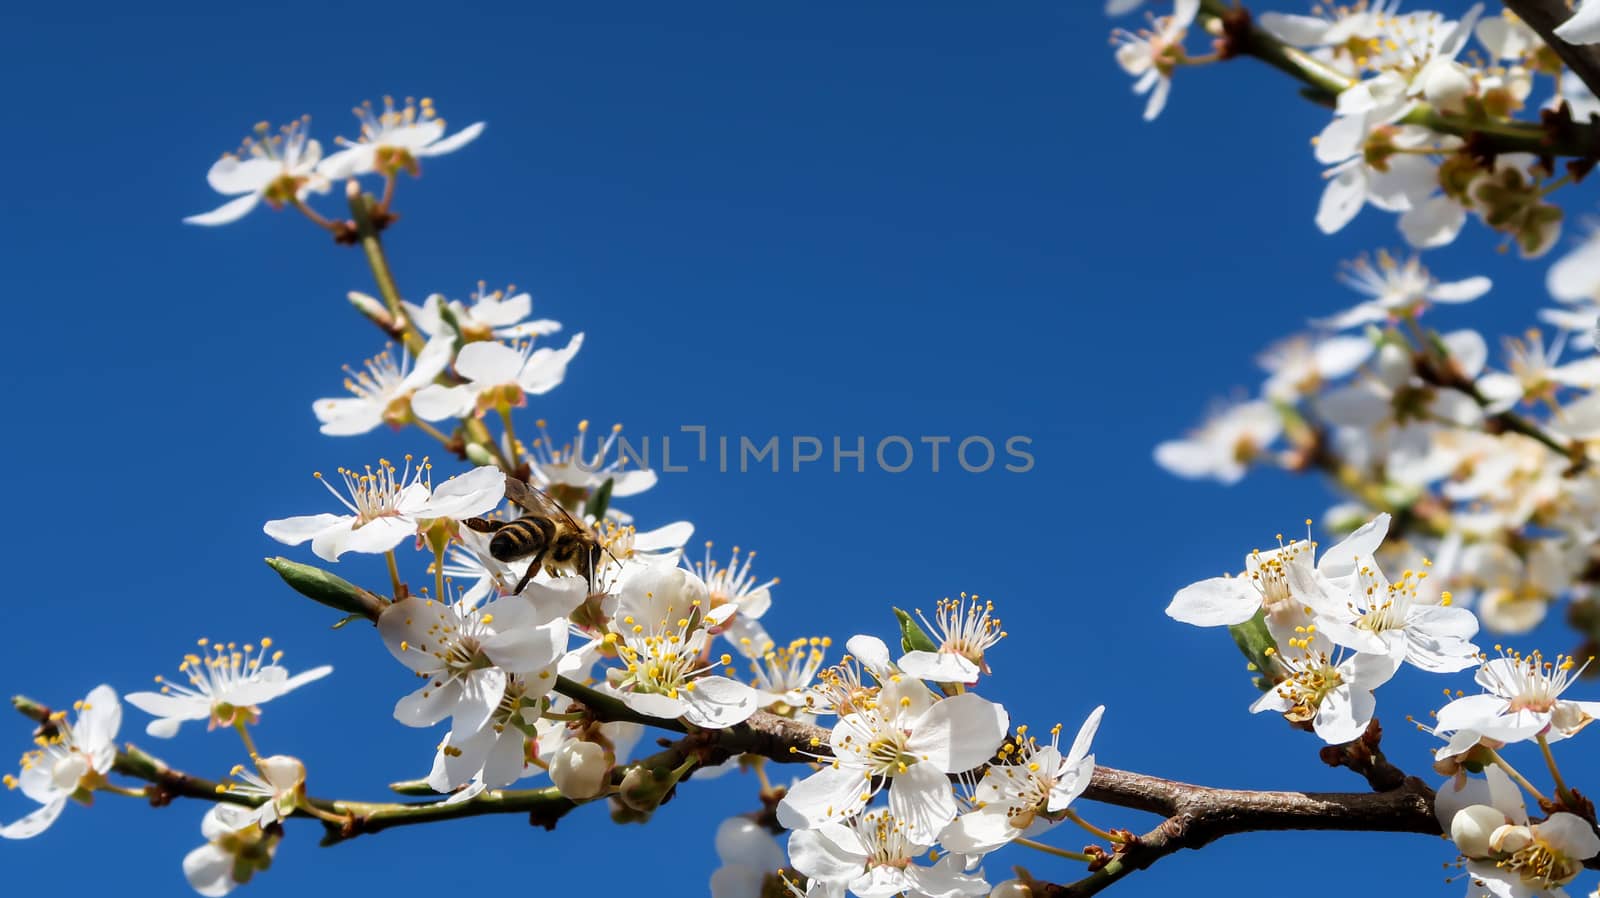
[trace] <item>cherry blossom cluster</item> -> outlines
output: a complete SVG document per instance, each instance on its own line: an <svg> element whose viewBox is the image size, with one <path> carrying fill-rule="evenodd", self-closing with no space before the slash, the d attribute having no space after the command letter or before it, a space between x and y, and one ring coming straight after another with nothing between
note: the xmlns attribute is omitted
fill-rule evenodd
<svg viewBox="0 0 1600 898"><path fill-rule="evenodd" d="M1554 116L1570 125L1600 111L1600 102L1525 23L1509 12L1484 17L1481 3L1456 20L1430 10L1401 10L1399 0L1362 0L1347 7L1291 3L1292 10L1252 10L1253 25L1333 108L1333 119L1312 141L1326 186L1313 220L1325 234L1340 231L1367 206L1398 215L1399 231L1412 248L1433 248L1453 242L1471 216L1500 234L1526 257L1540 256L1557 244L1564 216L1549 195L1587 174L1587 168L1558 172L1533 139L1521 153L1462 138L1463 133L1494 134L1498 126L1514 124L1536 133ZM1117 63L1136 80L1135 91L1146 96L1145 119L1155 119L1165 107L1177 68L1216 62L1230 54L1224 21L1229 7L1215 0L1175 0L1170 14L1151 17L1148 28L1113 33ZM1600 8L1591 2L1557 32L1577 42L1600 41ZM1216 52L1191 53L1197 23L1219 43ZM1108 8L1116 15L1144 4L1116 2Z"/></svg>
<svg viewBox="0 0 1600 898"><path fill-rule="evenodd" d="M1593 354L1600 272L1600 244L1588 241L1550 268L1549 286L1559 304L1538 314L1544 326L1501 339L1496 352L1482 335L1468 327L1438 331L1424 325L1459 314L1448 307L1477 299L1491 288L1485 277L1440 281L1414 256L1403 259L1382 252L1347 265L1340 276L1363 297L1357 305L1312 322L1312 331L1276 342L1259 357L1266 374L1256 397L1219 408L1196 432L1156 447L1155 461L1176 475L1234 483L1255 467L1322 474L1343 498L1326 516L1340 530L1384 512L1403 522L1376 555L1387 570L1419 570L1422 558L1432 559L1424 595L1452 594L1457 604L1474 607L1486 628L1498 633L1525 633L1565 602L1568 617L1593 644L1594 574L1592 548L1600 531L1600 358Z"/></svg>
<svg viewBox="0 0 1600 898"><path fill-rule="evenodd" d="M988 673L984 651L1004 635L991 615L992 605L964 597L942 603L933 635L917 628L927 647L911 648L896 661L883 641L861 634L849 640L843 662L825 671L805 699L807 712L836 717L817 770L789 787L777 808L777 822L793 832L788 841L789 868L804 879L806 895L909 896L983 895L991 891L982 868L984 856L1020 840L1024 842L1077 815L1068 806L1087 788L1095 763L1089 748L1103 709L1096 708L1064 754L1058 724L1043 743L1022 725L1012 731L1006 709L972 692L980 672ZM726 871L749 863L723 850Z"/></svg>
<svg viewBox="0 0 1600 898"><path fill-rule="evenodd" d="M1585 664L1565 655L1548 660L1537 651L1525 655L1499 648L1491 657L1471 642L1478 630L1477 616L1431 585L1429 561L1391 580L1375 560L1392 520L1381 513L1317 556L1318 544L1308 537L1247 554L1241 574L1203 580L1177 591L1166 613L1178 621L1199 626L1228 626L1251 657L1261 695L1250 707L1252 713L1275 712L1334 746L1356 743L1375 721L1376 691L1406 666L1437 675L1474 669L1479 694L1459 693L1420 728L1447 741L1435 754L1435 770L1450 777L1439 788L1435 809L1443 829L1452 836L1470 880L1468 895L1507 898L1559 895L1600 852L1600 836L1589 818L1593 810L1564 783L1549 745L1574 737L1600 716L1600 703L1564 697ZM1556 783L1555 803L1537 790L1500 752L1520 741L1537 743ZM1535 795L1547 816L1532 821L1524 806L1523 788Z"/></svg>
<svg viewBox="0 0 1600 898"><path fill-rule="evenodd" d="M309 550L310 560L269 559L291 588L375 625L376 635L412 681L393 705L396 722L441 733L424 777L395 787L426 802L399 804L326 800L308 794L305 761L256 749L262 705L332 672L325 666L291 676L269 639L245 645L204 641L156 691L127 694L125 702L151 715L149 737L174 738L185 720L236 731L249 757L219 782L201 827L204 843L182 861L190 885L203 896L225 895L267 869L295 816L313 817L337 833L358 831L372 815L430 819L543 793L516 786L537 778L568 802L605 801L618 820L647 818L691 774L702 778L742 767L757 772L770 818L765 827L739 817L718 830L716 894L756 896L774 888L820 895L980 895L990 891L981 867L985 855L1078 816L1067 806L1089 786L1097 708L1064 752L1059 725L1042 741L972 689L990 670L985 655L1005 634L990 602L965 594L900 620L901 654L872 636L855 636L844 658L825 668L831 640L819 635L776 641L763 625L778 579L756 576L754 551L688 558L689 521L642 529L617 503L653 488L659 478L622 449L618 426L598 435L582 420L570 437L558 437L543 418L518 419L565 381L585 334L559 339L562 323L534 316L529 293L480 285L466 300L435 293L416 304L398 293L383 245L400 175L420 176L421 161L459 150L483 132L482 122L449 135L430 100L359 107L360 136L325 158L302 119L275 135L266 129L212 166L207 181L232 200L187 222L213 226L235 221L260 204L296 209L343 244L363 244L381 295L350 292L349 302L392 342L345 372L342 393L309 402L323 435L350 438L388 427L437 444L432 454L379 459L313 475L328 495L263 524L267 538ZM14 785L39 807L0 831L8 839L39 835L71 801L88 805L99 792L160 797L171 768L132 746L117 749L121 702L103 685L76 706L77 718L17 700L41 725ZM807 724L834 717L831 735L796 758L808 772L785 790L771 787L759 756L708 762L704 740L665 761L633 757L647 724L690 734L732 730L758 713ZM334 571L357 556L382 557L390 580L385 587L357 585ZM545 552L508 552L495 535L522 522L545 542ZM343 181L350 220L311 209L307 200ZM363 193L359 178L381 177L381 198ZM771 834L791 828L787 856ZM119 773L148 785L113 783Z"/></svg>

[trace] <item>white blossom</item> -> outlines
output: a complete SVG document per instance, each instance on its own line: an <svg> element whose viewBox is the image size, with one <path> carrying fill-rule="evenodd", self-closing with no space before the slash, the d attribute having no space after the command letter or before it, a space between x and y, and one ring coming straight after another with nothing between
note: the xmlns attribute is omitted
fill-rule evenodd
<svg viewBox="0 0 1600 898"><path fill-rule="evenodd" d="M263 527L265 533L283 544L298 545L309 540L316 556L333 562L346 552L381 554L390 551L417 533L422 522L440 518L464 519L484 515L498 506L504 497L504 475L495 466L482 466L444 482L436 490L431 481L431 466L427 458L413 468L409 454L402 469L381 458L375 471L369 465L364 472L338 468L344 489L343 494L319 474L315 475L350 513L342 515L324 513L269 521Z"/></svg>
<svg viewBox="0 0 1600 898"><path fill-rule="evenodd" d="M1158 117L1165 106L1170 89L1173 70L1183 56L1183 41L1199 10L1200 0L1177 0L1173 14L1153 21L1152 28L1135 33L1122 30L1114 31L1113 38L1117 45L1116 60L1126 73L1136 78L1134 93L1148 96L1143 119L1150 121Z"/></svg>
<svg viewBox="0 0 1600 898"><path fill-rule="evenodd" d="M911 896L938 896L942 898L985 895L989 889L980 872L970 875L963 871L956 854L948 854L930 867L913 862L927 854L932 840L919 838L911 827L891 810L876 810L840 823L825 823L816 828L797 831L790 836L789 853L794 869L813 880L842 886L861 898L885 898L902 893Z"/></svg>
<svg viewBox="0 0 1600 898"><path fill-rule="evenodd" d="M534 348L531 341L508 344L495 341L474 341L461 348L456 358L455 371L467 382L451 386L431 384L418 391L412 401L413 410L418 417L428 421L479 416L496 407L514 408L525 405L527 395L542 395L552 390L564 380L568 364L582 346L582 333L573 336L565 347L558 349L548 347Z"/></svg>
<svg viewBox="0 0 1600 898"><path fill-rule="evenodd" d="M1051 728L1049 744L1041 744L1019 727L1017 738L1001 746L1002 763L989 765L975 785L971 798L972 809L961 815L942 832L938 841L947 849L970 857L986 854L1020 837L1034 837L1062 821L1070 804L1087 789L1096 763L1090 748L1105 708L1097 707L1083 723L1065 756L1059 749L1060 724Z"/></svg>
<svg viewBox="0 0 1600 898"><path fill-rule="evenodd" d="M209 808L202 820L202 836L207 840L205 844L189 852L182 861L183 872L191 887L207 898L218 898L231 892L240 885L247 883L255 873L268 868L281 836L261 830L252 809L231 804L219 803Z"/></svg>
<svg viewBox="0 0 1600 898"><path fill-rule="evenodd" d="M368 101L353 111L361 124L360 136L354 142L341 137L336 141L346 148L330 155L317 166L318 172L331 180L341 180L374 172L391 175L402 168L416 174L419 170L419 159L447 154L458 150L481 134L485 126L482 122L475 123L446 138L446 123L437 116L430 99L424 97L419 103L408 99L403 106L396 107L392 97L385 97L382 111L376 111Z"/></svg>
<svg viewBox="0 0 1600 898"><path fill-rule="evenodd" d="M152 737L169 738L175 735L184 721L206 720L209 728L234 725L240 718L249 723L258 717L261 705L331 673L334 668L325 665L294 675L281 665L282 651L269 652L274 644L270 638L263 638L258 645L214 642L204 639L197 641L198 652L187 654L178 667L186 682L176 682L157 676L155 681L161 684L159 692L134 692L125 697L129 704L156 717L145 729Z"/></svg>
<svg viewBox="0 0 1600 898"><path fill-rule="evenodd" d="M941 599L937 606L935 621L931 622L918 611L926 632L937 644L935 651L913 650L903 655L898 663L900 669L917 678L932 681L968 684L975 683L981 673L990 673L984 653L1008 634L1002 630L999 618L993 616L993 603L962 593L959 599Z"/></svg>
<svg viewBox="0 0 1600 898"><path fill-rule="evenodd" d="M454 351L452 341L446 338L429 340L412 365L408 350L402 349L398 365L389 348L365 361L360 371L346 366L345 387L353 396L318 399L313 404L313 411L321 424L321 433L336 436L358 435L369 432L384 423L400 428L411 418L410 399L415 391L431 383L449 364Z"/></svg>
<svg viewBox="0 0 1600 898"><path fill-rule="evenodd" d="M840 718L830 734L832 761L790 789L777 810L780 823L791 829L807 829L856 815L886 783L890 811L912 837L930 844L958 812L948 774L968 771L989 760L1005 738L1010 719L1002 707L970 692L935 700L920 681L904 677L890 681L868 706Z"/></svg>
<svg viewBox="0 0 1600 898"><path fill-rule="evenodd" d="M1201 427L1182 439L1163 442L1155 448L1154 458L1161 467L1178 476L1191 479L1211 478L1231 485L1243 478L1249 464L1273 443L1282 432L1282 420L1276 409L1265 401L1252 401L1225 407L1208 417Z"/></svg>
<svg viewBox="0 0 1600 898"><path fill-rule="evenodd" d="M438 293L429 295L421 306L406 302L404 306L407 316L418 329L431 338L443 336L471 341L496 340L513 340L549 335L561 330L561 323L548 319L524 320L532 312L532 297L527 292L513 294L510 286L504 291L488 291L481 280L469 303L449 299Z"/></svg>
<svg viewBox="0 0 1600 898"><path fill-rule="evenodd" d="M6 787L17 789L41 807L16 821L0 827L0 838L17 840L31 838L49 829L71 799L89 805L96 789L111 770L117 754L116 739L121 721L121 707L116 694L109 686L101 685L92 690L83 700L73 703L77 719L69 721L66 712L53 713L35 740L35 748L22 756L19 777L4 777Z"/></svg>
<svg viewBox="0 0 1600 898"><path fill-rule="evenodd" d="M1514 652L1484 660L1475 677L1483 693L1455 699L1437 712L1436 729L1443 733L1466 729L1506 743L1530 740L1542 735L1550 743L1573 736L1600 715L1600 702L1567 700L1560 697L1577 678L1582 669L1571 657L1560 655L1548 663L1539 651L1524 655Z"/></svg>
<svg viewBox="0 0 1600 898"><path fill-rule="evenodd" d="M265 123L257 126L255 136L246 139L238 152L225 155L208 170L207 181L219 194L236 197L213 211L185 217L185 223L210 226L230 223L244 216L264 200L275 208L302 200L312 192L322 193L329 189L328 179L316 172L321 155L320 143L308 136L309 116L283 126L279 134L272 134Z"/></svg>

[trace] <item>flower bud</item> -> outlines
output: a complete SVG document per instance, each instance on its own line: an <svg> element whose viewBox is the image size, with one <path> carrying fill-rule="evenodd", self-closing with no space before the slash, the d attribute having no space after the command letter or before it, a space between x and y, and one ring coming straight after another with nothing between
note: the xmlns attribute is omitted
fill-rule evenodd
<svg viewBox="0 0 1600 898"><path fill-rule="evenodd" d="M464 448L465 455L469 461L478 466L496 464L496 460L486 448L476 443L467 443Z"/></svg>
<svg viewBox="0 0 1600 898"><path fill-rule="evenodd" d="M1469 806L1455 813L1450 825L1450 836L1460 853L1469 858L1483 858L1492 853L1490 842L1495 831L1505 824L1505 814L1494 807L1479 804Z"/></svg>
<svg viewBox="0 0 1600 898"><path fill-rule="evenodd" d="M1010 879L996 885L989 894L990 898L1031 898L1033 891L1026 883L1016 879Z"/></svg>
<svg viewBox="0 0 1600 898"><path fill-rule="evenodd" d="M1423 75L1423 93L1428 102L1444 112L1460 112L1463 108L1465 99L1475 92L1475 84L1471 74L1464 66L1453 61L1438 60L1429 65Z"/></svg>
<svg viewBox="0 0 1600 898"><path fill-rule="evenodd" d="M576 740L565 742L557 749L551 761L549 771L552 782L565 797L576 800L584 800L596 797L604 791L611 766L611 762L602 746L592 742Z"/></svg>
<svg viewBox="0 0 1600 898"><path fill-rule="evenodd" d="M661 802L666 793L677 781L671 770L653 769L635 766L623 778L617 793L617 798L626 806L636 811L645 812L653 811Z"/></svg>
<svg viewBox="0 0 1600 898"><path fill-rule="evenodd" d="M609 799L610 815L612 822L619 824L638 823L648 823L652 814L648 811L642 811L636 810L626 805L617 796L613 796Z"/></svg>

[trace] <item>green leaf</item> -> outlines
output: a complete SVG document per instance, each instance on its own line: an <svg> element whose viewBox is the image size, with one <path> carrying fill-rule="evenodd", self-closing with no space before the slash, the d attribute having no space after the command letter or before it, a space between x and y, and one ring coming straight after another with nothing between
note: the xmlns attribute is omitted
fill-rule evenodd
<svg viewBox="0 0 1600 898"><path fill-rule="evenodd" d="M597 521L603 518L608 507L614 483L614 478L607 478L603 484L588 498L584 508L585 515Z"/></svg>
<svg viewBox="0 0 1600 898"><path fill-rule="evenodd" d="M324 570L280 557L266 558L266 563L293 589L308 598L352 616L375 620L385 603L381 598Z"/></svg>
<svg viewBox="0 0 1600 898"><path fill-rule="evenodd" d="M1251 663L1251 669L1262 675L1253 678L1254 683L1263 693L1274 686L1273 673L1278 667L1269 650L1276 650L1276 643L1267 629L1263 612L1259 610L1251 620L1228 628L1239 649Z"/></svg>
<svg viewBox="0 0 1600 898"><path fill-rule="evenodd" d="M938 650L938 645L923 630L912 616L899 608L892 609L899 622L901 633L901 641L903 652L920 651L934 652Z"/></svg>

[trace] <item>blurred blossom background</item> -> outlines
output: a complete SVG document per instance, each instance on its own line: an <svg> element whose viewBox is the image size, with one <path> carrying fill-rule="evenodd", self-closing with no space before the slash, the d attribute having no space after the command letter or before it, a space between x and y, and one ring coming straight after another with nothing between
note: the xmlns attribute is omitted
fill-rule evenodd
<svg viewBox="0 0 1600 898"><path fill-rule="evenodd" d="M1317 481L1264 471L1231 488L1174 479L1153 465L1151 448L1197 424L1210 400L1254 392L1259 349L1358 299L1333 279L1340 260L1401 242L1392 217L1370 210L1332 238L1311 223L1323 182L1308 141L1328 119L1279 75L1249 60L1180 72L1165 114L1151 125L1112 59L1099 3L1095 3L528 4L26 5L0 15L0 79L8 84L1 239L8 313L0 376L12 408L5 447L11 638L0 658L0 686L61 707L103 681L126 694L173 670L196 638L277 641L291 670L332 662L335 674L265 708L260 746L305 759L313 795L383 800L388 782L425 775L441 731L405 729L390 714L411 681L363 624L332 631L333 614L284 589L261 557L312 558L262 535L263 520L329 509L313 473L436 448L418 431L337 440L318 434L311 400L340 394L342 372L384 346L343 295L373 288L362 258L293 214L260 210L224 229L185 227L180 218L218 205L204 171L256 124L307 115L325 147L357 130L348 109L366 98L429 96L452 127L487 120L484 137L400 183L387 247L401 289L410 300L514 284L533 293L535 314L589 335L562 388L531 402L558 435L586 420L655 442L689 424L723 435L867 438L868 472L818 463L738 474L699 464L620 504L647 527L686 517L697 526L688 555L757 549L756 574L783 578L764 623L777 640L823 635L894 634L890 606L925 608L962 590L994 600L1011 636L989 654L995 676L983 693L1037 730L1109 706L1094 749L1101 763L1217 786L1361 790L1362 780L1318 761L1319 739L1245 710L1256 694L1226 633L1184 627L1161 614L1172 593L1320 520L1331 499ZM511 876L549 891L634 888L642 874L671 894L696 893L717 865L711 837L721 818L758 807L749 776L689 785L645 827L613 825L599 806L570 815L550 834L509 816L394 830L320 850L317 824L296 821L272 868L240 894L494 888ZM178 861L199 839L200 804L159 809L104 794L33 842L0 844L7 889L187 893ZM1201 882L1278 881L1344 855L1389 894L1454 894L1439 867L1455 850L1419 836L1290 833L1237 836L1129 878L1117 894L1160 895ZM1488 335L1521 333L1547 303L1546 260L1524 264L1472 225L1425 262L1443 281L1488 274L1495 289L1474 304L1432 310L1426 324ZM905 474L875 470L871 446L888 435L1031 437L1032 471L964 473L947 453L935 474L923 446ZM1472 690L1470 672L1442 681L1408 668L1378 695L1390 759L1426 777L1433 740L1404 723L1438 706L1441 684ZM122 734L185 770L217 777L244 757L232 735L191 729L165 744L142 735L145 716L128 707ZM1074 879L1068 863L1014 847L989 859L992 882L1013 862L1044 878ZM1576 641L1557 616L1515 646L1565 652ZM384 583L381 559L350 555L334 570L356 582ZM1090 820L1144 830L1153 818L1085 804ZM1593 789L1600 765L1566 752L1568 778ZM0 729L20 755L30 726L16 717ZM9 794L0 821L32 807ZM338 192L313 204L339 215Z"/></svg>

